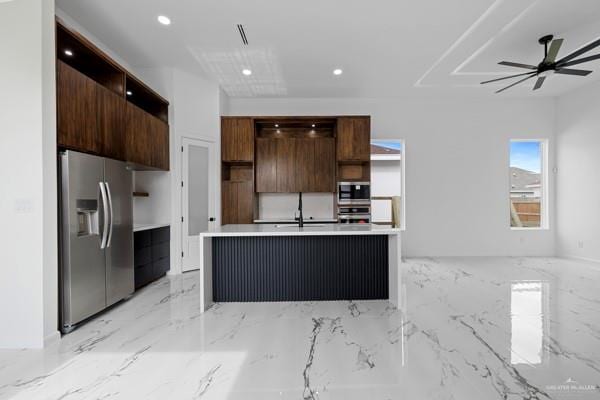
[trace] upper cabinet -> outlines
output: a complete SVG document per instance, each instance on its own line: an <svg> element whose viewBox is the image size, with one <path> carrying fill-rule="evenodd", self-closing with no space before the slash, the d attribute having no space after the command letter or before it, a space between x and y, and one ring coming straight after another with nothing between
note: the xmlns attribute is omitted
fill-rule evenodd
<svg viewBox="0 0 600 400"><path fill-rule="evenodd" d="M277 123L259 120L257 124L256 153L256 192L288 193L335 192L335 141L334 134L335 120L330 119L326 120L316 119L307 119L296 120L290 119Z"/></svg>
<svg viewBox="0 0 600 400"><path fill-rule="evenodd" d="M119 160L126 160L126 147L127 143L126 138L126 102L122 97L107 89L98 85L96 88L96 113L98 134L101 142L100 153L107 157Z"/></svg>
<svg viewBox="0 0 600 400"><path fill-rule="evenodd" d="M91 79L80 73L65 63L58 61L57 66L57 134L58 144L63 147L81 151L87 151L98 154L101 148L101 140L97 127L97 84Z"/></svg>
<svg viewBox="0 0 600 400"><path fill-rule="evenodd" d="M362 162L368 162L370 159L370 117L339 117L337 123L337 161Z"/></svg>
<svg viewBox="0 0 600 400"><path fill-rule="evenodd" d="M254 128L252 119L244 117L222 117L221 122L221 143L222 161L231 162L254 162Z"/></svg>
<svg viewBox="0 0 600 400"><path fill-rule="evenodd" d="M56 29L57 62L57 144L59 148L80 151L129 162L135 169L169 169L169 149L168 102L159 95L120 66L85 38L57 22Z"/></svg>

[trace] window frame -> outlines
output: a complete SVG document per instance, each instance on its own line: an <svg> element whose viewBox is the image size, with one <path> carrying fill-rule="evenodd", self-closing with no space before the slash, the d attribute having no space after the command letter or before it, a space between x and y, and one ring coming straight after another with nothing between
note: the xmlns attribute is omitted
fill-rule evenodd
<svg viewBox="0 0 600 400"><path fill-rule="evenodd" d="M400 164L401 172L400 170L401 188L401 223L399 229L402 231L406 231L406 139L389 138L371 137L370 140L370 145L374 141L391 141L400 143L401 147L400 155L401 155Z"/></svg>
<svg viewBox="0 0 600 400"><path fill-rule="evenodd" d="M508 203L508 220L510 230L515 231L535 231L548 230L550 229L549 212L549 155L549 138L527 138L525 139L509 139L508 148L508 173L509 179L508 186L509 190ZM511 146L512 142L521 143L533 142L540 143L541 149L541 169L540 174L541 188L540 192L541 196L540 203L540 227L515 227L511 226L511 221L510 216L512 201L510 196L511 182L511 176L510 172L511 164Z"/></svg>

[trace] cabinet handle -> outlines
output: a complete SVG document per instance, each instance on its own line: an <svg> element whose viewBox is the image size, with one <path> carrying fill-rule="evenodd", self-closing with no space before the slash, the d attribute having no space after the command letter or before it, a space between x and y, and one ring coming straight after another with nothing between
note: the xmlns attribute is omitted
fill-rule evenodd
<svg viewBox="0 0 600 400"><path fill-rule="evenodd" d="M216 219L214 217L210 217L209 220L209 222L214 222Z"/></svg>

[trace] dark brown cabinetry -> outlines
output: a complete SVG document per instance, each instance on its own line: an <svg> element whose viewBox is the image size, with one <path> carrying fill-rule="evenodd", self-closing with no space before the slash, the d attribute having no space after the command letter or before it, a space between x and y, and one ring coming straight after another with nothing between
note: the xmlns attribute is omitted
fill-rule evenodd
<svg viewBox="0 0 600 400"><path fill-rule="evenodd" d="M256 138L256 192L277 192L277 139L265 138Z"/></svg>
<svg viewBox="0 0 600 400"><path fill-rule="evenodd" d="M335 160L335 138L320 138L314 141L315 154L314 157L314 179L315 179L313 188L315 192L336 192L335 169L335 163L332 161Z"/></svg>
<svg viewBox="0 0 600 400"><path fill-rule="evenodd" d="M222 184L222 200L223 198L222 224L249 224L253 223L254 215L254 196L253 185L251 181L224 181Z"/></svg>
<svg viewBox="0 0 600 400"><path fill-rule="evenodd" d="M256 192L264 192L294 193L299 192L335 192L335 138L321 137L316 138L284 138L280 139L262 138L256 138Z"/></svg>
<svg viewBox="0 0 600 400"><path fill-rule="evenodd" d="M85 152L129 162L137 169L169 169L169 147L168 102L126 71L81 35L57 23L56 34L57 56L57 147Z"/></svg>
<svg viewBox="0 0 600 400"><path fill-rule="evenodd" d="M337 161L369 161L370 157L370 117L339 117L337 125Z"/></svg>
<svg viewBox="0 0 600 400"><path fill-rule="evenodd" d="M228 118L222 118L221 134L222 136L222 160L229 162L254 162L254 128L251 118L240 118L234 117Z"/></svg>
<svg viewBox="0 0 600 400"><path fill-rule="evenodd" d="M296 117L221 117L222 224L239 224L252 223L258 216L259 193L335 193L337 188L336 181L370 181L370 116Z"/></svg>
<svg viewBox="0 0 600 400"><path fill-rule="evenodd" d="M125 125L126 121L126 103L124 99L113 92L97 84L96 92L97 127L101 145L100 150L101 154L107 157L120 160L126 160L126 129Z"/></svg>
<svg viewBox="0 0 600 400"><path fill-rule="evenodd" d="M75 150L99 153L101 148L101 143L97 127L97 101L96 96L97 84L92 80L63 62L58 61L57 66L57 139L59 146Z"/></svg>
<svg viewBox="0 0 600 400"><path fill-rule="evenodd" d="M130 103L127 103L126 112L126 126L127 150L127 160L133 163L165 170L169 170L168 135L168 125L159 119L145 112L138 107Z"/></svg>

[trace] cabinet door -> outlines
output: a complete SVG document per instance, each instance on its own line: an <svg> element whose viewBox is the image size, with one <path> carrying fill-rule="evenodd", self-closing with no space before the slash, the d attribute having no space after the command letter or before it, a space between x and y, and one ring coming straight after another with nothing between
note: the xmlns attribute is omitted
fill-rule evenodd
<svg viewBox="0 0 600 400"><path fill-rule="evenodd" d="M370 118L355 118L353 121L353 132L352 139L353 159L360 161L370 161Z"/></svg>
<svg viewBox="0 0 600 400"><path fill-rule="evenodd" d="M57 142L59 146L80 151L98 154L101 149L97 126L96 91L97 84L92 80L61 61L57 61Z"/></svg>
<svg viewBox="0 0 600 400"><path fill-rule="evenodd" d="M254 197L253 184L250 180L246 182L235 182L236 189L237 195L237 210L238 218L236 223L243 224L253 224L254 206L253 208L254 200L253 202Z"/></svg>
<svg viewBox="0 0 600 400"><path fill-rule="evenodd" d="M295 176L293 189L290 191L297 192L314 192L315 180L315 143L316 139L308 138L295 139L296 143L295 146L294 167L291 173Z"/></svg>
<svg viewBox="0 0 600 400"><path fill-rule="evenodd" d="M251 118L228 118L222 118L221 128L222 144L222 161L240 161L253 162L254 158L254 130Z"/></svg>
<svg viewBox="0 0 600 400"><path fill-rule="evenodd" d="M296 139L276 139L277 147L277 192L284 193L291 193L297 191L296 182L296 169L295 165L296 147Z"/></svg>
<svg viewBox="0 0 600 400"><path fill-rule="evenodd" d="M160 119L148 114L145 118L150 118L149 124L151 127L150 131L152 151L151 164L154 167L167 171L169 170L169 125Z"/></svg>
<svg viewBox="0 0 600 400"><path fill-rule="evenodd" d="M277 192L277 139L263 138L256 138L256 192Z"/></svg>
<svg viewBox="0 0 600 400"><path fill-rule="evenodd" d="M253 223L254 207L254 195L252 181L244 182L223 181L222 186L222 224L248 224Z"/></svg>
<svg viewBox="0 0 600 400"><path fill-rule="evenodd" d="M235 200L236 195L235 188L232 184L232 182L227 181L223 181L222 184L222 224L224 225L231 224L235 223L237 216L237 206Z"/></svg>
<svg viewBox="0 0 600 400"><path fill-rule="evenodd" d="M314 192L336 192L335 181L335 138L317 138L314 142Z"/></svg>
<svg viewBox="0 0 600 400"><path fill-rule="evenodd" d="M337 158L339 161L350 160L352 159L353 151L352 153L353 137L353 118L338 118L337 123Z"/></svg>
<svg viewBox="0 0 600 400"><path fill-rule="evenodd" d="M146 112L131 103L127 103L126 110L126 133L127 145L126 152L128 161L142 165L150 166L152 163L152 154L153 148L150 131L152 130L151 121Z"/></svg>
<svg viewBox="0 0 600 400"><path fill-rule="evenodd" d="M97 123L99 136L101 139L101 147L100 154L113 159L126 160L126 135L125 131L126 119L125 115L126 111L126 103L124 99L113 92L103 87L98 85L96 89Z"/></svg>
<svg viewBox="0 0 600 400"><path fill-rule="evenodd" d="M337 124L337 157L338 161L369 161L370 157L370 117L343 117L338 119Z"/></svg>

